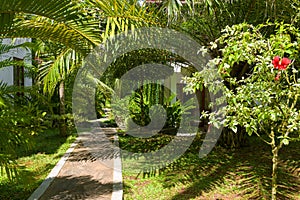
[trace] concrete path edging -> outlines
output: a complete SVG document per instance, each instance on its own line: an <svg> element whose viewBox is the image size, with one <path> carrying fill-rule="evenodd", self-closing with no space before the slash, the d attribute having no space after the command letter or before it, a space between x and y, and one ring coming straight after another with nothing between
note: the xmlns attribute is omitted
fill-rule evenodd
<svg viewBox="0 0 300 200"><path fill-rule="evenodd" d="M66 152L55 166L51 171L44 181L41 184L31 195L27 200L39 200L49 187L53 181L58 175L61 170L72 153L80 141L80 137L78 136L75 141L74 141ZM114 155L119 155L114 158L113 163L114 167L113 168L113 188L111 198L111 200L122 200L123 198L123 189L122 170L121 153L119 148L116 148L115 147L115 151ZM119 143L118 136L114 134L114 146L119 147ZM116 128L115 130L114 128L115 132L117 132Z"/></svg>
<svg viewBox="0 0 300 200"><path fill-rule="evenodd" d="M50 185L54 179L59 173L62 168L72 152L73 152L79 141L78 136L74 142L73 142L69 148L56 165L51 171L50 173L37 189L36 189L28 199L29 200L38 200L44 193Z"/></svg>
<svg viewBox="0 0 300 200"><path fill-rule="evenodd" d="M117 149L118 152L115 152L115 155L119 155L118 157L114 158L114 164L113 181L113 190L111 200L122 200L123 198L123 189L122 172L122 168L121 157L120 153L121 153L119 149ZM114 137L114 142L117 147L119 147L119 142L118 137L116 134Z"/></svg>

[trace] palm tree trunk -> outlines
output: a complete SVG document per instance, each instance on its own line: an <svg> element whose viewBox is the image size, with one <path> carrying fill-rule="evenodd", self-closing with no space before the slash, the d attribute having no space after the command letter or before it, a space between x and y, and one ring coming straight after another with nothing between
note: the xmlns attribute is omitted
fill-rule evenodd
<svg viewBox="0 0 300 200"><path fill-rule="evenodd" d="M140 99L141 115L141 122L143 127L145 124L145 111L144 100L144 96L143 92L144 94L144 88L143 83L142 81L140 92Z"/></svg>
<svg viewBox="0 0 300 200"><path fill-rule="evenodd" d="M66 126L65 121L64 114L65 116L65 88L64 81L61 81L59 87L59 96L60 110L59 115L60 113L59 128L61 137L62 136L66 136L67 134Z"/></svg>

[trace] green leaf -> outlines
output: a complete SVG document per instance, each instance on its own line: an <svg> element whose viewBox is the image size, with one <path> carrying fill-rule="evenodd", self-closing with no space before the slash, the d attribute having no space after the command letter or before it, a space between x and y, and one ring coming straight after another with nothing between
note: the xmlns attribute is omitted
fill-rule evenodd
<svg viewBox="0 0 300 200"><path fill-rule="evenodd" d="M271 117L270 117L272 121L276 121L276 114L275 113L271 113Z"/></svg>
<svg viewBox="0 0 300 200"><path fill-rule="evenodd" d="M288 145L289 144L289 140L285 138L285 139L282 140L282 141L284 145Z"/></svg>
<svg viewBox="0 0 300 200"><path fill-rule="evenodd" d="M237 127L235 126L236 127L231 127L232 131L235 133L237 133Z"/></svg>

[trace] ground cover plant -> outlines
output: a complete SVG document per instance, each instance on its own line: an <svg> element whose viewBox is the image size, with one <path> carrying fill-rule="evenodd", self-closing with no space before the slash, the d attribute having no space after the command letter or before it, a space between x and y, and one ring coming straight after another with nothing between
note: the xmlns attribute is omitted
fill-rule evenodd
<svg viewBox="0 0 300 200"><path fill-rule="evenodd" d="M47 130L34 136L33 136L30 143L32 148L27 149L25 144L19 146L16 150L17 157L16 161L17 169L17 174L13 180L9 180L5 174L2 174L0 178L0 199L7 200L23 200L28 198L33 192L42 182L47 176L75 139L75 136L70 136L66 138L61 137L58 130Z"/></svg>
<svg viewBox="0 0 300 200"><path fill-rule="evenodd" d="M173 163L163 168L156 171L142 171L138 174L134 173L123 168L124 199L132 200L147 199L181 200L190 199L204 200L211 199L270 199L271 180L270 175L272 171L271 161L272 155L269 147L265 143L254 137L248 138L248 145L241 149L229 150L219 146L215 147L208 156L201 159L198 156L200 145L202 142L201 135L198 135L191 146L186 153ZM299 167L300 149L299 142L290 145L283 149L280 156L278 179L278 199L300 199L300 194ZM120 134L120 146L125 149L134 152L144 152L154 150L168 144L171 139L169 135L162 138L163 144L154 141L158 138L146 139L138 139ZM123 166L135 161L131 159L122 159Z"/></svg>

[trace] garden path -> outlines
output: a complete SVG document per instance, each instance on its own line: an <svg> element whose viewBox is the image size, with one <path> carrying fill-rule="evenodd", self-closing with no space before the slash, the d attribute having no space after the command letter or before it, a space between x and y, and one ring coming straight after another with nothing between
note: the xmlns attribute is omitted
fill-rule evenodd
<svg viewBox="0 0 300 200"><path fill-rule="evenodd" d="M43 186L37 189L28 200L64 200L68 199L101 200L106 200L111 199L115 200L122 199L122 181L120 157L116 147L111 143L117 141L115 136L116 130L113 128L97 128L90 132L80 133L75 143L73 151L67 155L64 163L58 173L55 177L48 176L48 186Z"/></svg>

